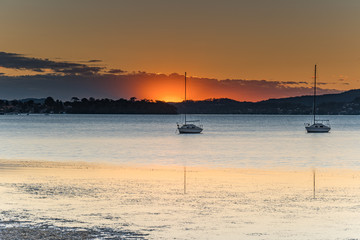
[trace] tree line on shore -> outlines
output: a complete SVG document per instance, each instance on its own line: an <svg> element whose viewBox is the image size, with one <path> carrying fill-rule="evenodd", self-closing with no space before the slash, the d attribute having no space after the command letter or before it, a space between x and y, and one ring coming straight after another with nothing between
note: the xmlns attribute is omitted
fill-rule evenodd
<svg viewBox="0 0 360 240"><path fill-rule="evenodd" d="M102 99L88 98L83 98L81 99L74 97L69 101L54 100L51 96L44 99L36 99L14 100L10 101L6 100L0 100L0 114L17 113L50 113L57 114L61 113L78 114L177 114L177 110L175 106L161 101L155 101L144 99L138 100L134 97L127 100L122 98L117 100L114 100L106 98Z"/></svg>

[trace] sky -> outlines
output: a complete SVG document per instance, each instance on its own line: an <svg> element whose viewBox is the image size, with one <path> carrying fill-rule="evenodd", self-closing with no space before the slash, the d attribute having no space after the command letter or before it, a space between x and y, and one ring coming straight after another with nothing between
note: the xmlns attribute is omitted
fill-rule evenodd
<svg viewBox="0 0 360 240"><path fill-rule="evenodd" d="M189 98L196 100L212 98L230 98L243 101L257 101L267 99L312 94L314 64L318 65L319 93L331 93L360 88L360 32L357 27L360 22L360 1L356 0L236 0L219 1L209 0L178 1L152 0L107 0L103 1L85 0L70 1L36 0L1 0L0 5L0 98L5 99L52 96L61 99L68 99L74 96L89 97L128 98L132 97L173 101L181 101L183 97L183 87L184 71L189 75Z"/></svg>

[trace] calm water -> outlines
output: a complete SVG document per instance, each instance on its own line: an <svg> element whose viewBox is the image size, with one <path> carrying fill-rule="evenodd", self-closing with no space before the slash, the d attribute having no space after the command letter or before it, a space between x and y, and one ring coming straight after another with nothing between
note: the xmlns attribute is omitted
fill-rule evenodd
<svg viewBox="0 0 360 240"><path fill-rule="evenodd" d="M0 239L20 240L26 234L34 239L57 239L73 239L70 235L83 239L240 239L269 240L288 239L357 239L360 235L360 204L360 165L359 161L360 116L329 116L333 128L330 134L306 134L303 125L311 116L245 115L200 115L191 117L201 119L205 129L202 135L179 135L175 133L176 123L182 116L116 115L49 115L0 116ZM316 198L314 198L313 179L312 167L316 168ZM85 162L112 163L108 164L89 164ZM31 161L15 161L19 159Z"/></svg>
<svg viewBox="0 0 360 240"><path fill-rule="evenodd" d="M249 115L191 115L192 118L201 119L204 129L203 134L195 135L176 135L176 122L181 121L181 116L177 115L52 115L5 115L0 117L0 159L46 160L53 161L68 161L105 162L119 164L207 166L214 167L247 168L304 168L315 167L360 168L360 116L324 116L323 118L330 119L332 126L331 134L306 134L303 123L312 120L310 116Z"/></svg>

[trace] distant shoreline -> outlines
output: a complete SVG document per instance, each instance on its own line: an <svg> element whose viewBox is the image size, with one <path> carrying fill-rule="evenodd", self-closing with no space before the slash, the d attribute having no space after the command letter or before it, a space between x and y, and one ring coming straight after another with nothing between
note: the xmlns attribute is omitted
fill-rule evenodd
<svg viewBox="0 0 360 240"><path fill-rule="evenodd" d="M176 103L170 103L145 99L138 100L134 97L128 100L121 98L117 100L107 99L82 98L82 99L75 97L68 101L55 100L51 97L40 99L5 100L0 100L0 114L32 114L36 113L45 114L59 114L63 113L70 114L174 114L256 114L285 115L309 115L313 114L313 96L300 96L287 98L273 99L257 102L241 102L234 100L225 98L219 99L212 99L197 101L190 100ZM316 115L360 115L360 88L337 94L329 94L317 96L316 99L317 106Z"/></svg>
<svg viewBox="0 0 360 240"><path fill-rule="evenodd" d="M47 114L41 113L6 113L4 114L0 113L0 117L1 115L10 116L16 116L16 115L20 116L25 116L29 115L36 116L60 115L148 115L161 116L159 115L170 116L168 115L179 116L184 114L182 113L51 113ZM312 116L312 114L311 113L307 114L298 114L276 113L188 113L191 115L254 115L275 116ZM317 116L355 116L360 115L360 113L358 114L350 114L352 113L346 114L322 114L318 113Z"/></svg>

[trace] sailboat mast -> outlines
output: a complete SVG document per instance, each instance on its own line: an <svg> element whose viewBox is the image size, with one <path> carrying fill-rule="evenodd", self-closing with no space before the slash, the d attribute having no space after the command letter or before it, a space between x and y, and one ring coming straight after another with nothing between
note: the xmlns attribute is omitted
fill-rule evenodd
<svg viewBox="0 0 360 240"><path fill-rule="evenodd" d="M314 90L313 105L313 111L314 123L315 123L316 107L316 86L317 70L317 66L315 63L314 78Z"/></svg>
<svg viewBox="0 0 360 240"><path fill-rule="evenodd" d="M185 118L185 125L186 123L186 71L185 74L185 116L184 114Z"/></svg>

